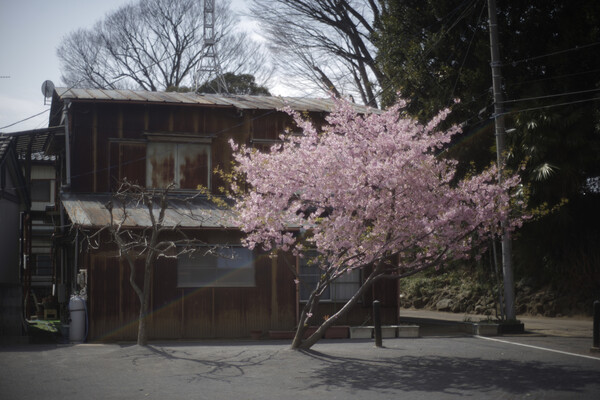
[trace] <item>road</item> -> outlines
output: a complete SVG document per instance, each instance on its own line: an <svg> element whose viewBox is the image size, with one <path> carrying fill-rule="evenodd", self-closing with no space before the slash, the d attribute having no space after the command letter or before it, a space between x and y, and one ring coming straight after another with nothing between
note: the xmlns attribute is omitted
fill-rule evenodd
<svg viewBox="0 0 600 400"><path fill-rule="evenodd" d="M538 336L519 336L484 338L469 336L426 337L411 339L384 339L384 348L376 348L371 340L322 340L309 352L289 351L289 343L280 341L240 341L232 342L210 341L195 343L156 343L146 348L130 345L107 344L10 346L0 348L0 398L5 399L170 399L283 399L294 398L317 399L455 399L467 397L478 399L597 399L600 392L600 357L590 353L580 354L571 351L585 345L587 338Z"/></svg>

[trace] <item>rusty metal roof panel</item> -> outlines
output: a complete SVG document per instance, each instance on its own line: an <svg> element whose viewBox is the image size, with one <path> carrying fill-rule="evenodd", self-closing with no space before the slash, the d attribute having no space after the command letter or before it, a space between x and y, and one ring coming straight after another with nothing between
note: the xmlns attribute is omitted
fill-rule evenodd
<svg viewBox="0 0 600 400"><path fill-rule="evenodd" d="M109 99L114 100L119 100L124 101L131 100L129 93L131 91L125 90L113 90L105 94L109 95Z"/></svg>
<svg viewBox="0 0 600 400"><path fill-rule="evenodd" d="M196 94L195 97L197 100L201 100L204 101L204 104L216 105L225 106L232 106L232 105L231 101L230 101L222 95L210 94Z"/></svg>
<svg viewBox="0 0 600 400"><path fill-rule="evenodd" d="M287 105L293 109L304 111L324 111L328 112L331 111L333 104L331 100L326 99L320 100L321 99L295 98L287 98L288 102Z"/></svg>
<svg viewBox="0 0 600 400"><path fill-rule="evenodd" d="M249 99L249 103L255 107L253 108L262 109L280 109L286 106L286 98L280 97L257 96L252 99Z"/></svg>
<svg viewBox="0 0 600 400"><path fill-rule="evenodd" d="M85 89L71 88L69 91L74 98L87 98L95 100L109 100L112 98L108 94L104 94L101 90L97 89Z"/></svg>
<svg viewBox="0 0 600 400"><path fill-rule="evenodd" d="M178 102L173 99L174 98L168 94L170 93L162 92L135 92L131 91L132 95L140 96L144 101L153 102L174 103Z"/></svg>
<svg viewBox="0 0 600 400"><path fill-rule="evenodd" d="M125 101L155 103L190 104L234 107L242 110L247 109L277 110L287 106L300 111L323 112L331 112L334 107L334 100L327 98L280 97L245 95L213 94L206 94L167 92L159 92L124 90L77 89L73 88L55 88L56 92L61 99L91 100L106 101ZM379 112L379 110L356 104L355 108L361 113Z"/></svg>
<svg viewBox="0 0 600 400"><path fill-rule="evenodd" d="M221 100L239 109L257 109L261 108L260 103L257 98L251 100L242 96L223 96Z"/></svg>
<svg viewBox="0 0 600 400"><path fill-rule="evenodd" d="M0 133L0 159L12 141L13 141L15 150L19 158L23 160L30 156L32 160L41 161L53 161L55 157L44 154L44 152L52 135L64 133L64 126L53 127L14 132L6 133Z"/></svg>
<svg viewBox="0 0 600 400"><path fill-rule="evenodd" d="M169 92L160 92L164 97L170 99L170 101L187 104L194 104L198 103L197 95L194 93L189 93Z"/></svg>
<svg viewBox="0 0 600 400"><path fill-rule="evenodd" d="M98 100L110 100L113 98L113 94L107 93L100 89L85 89L85 90L93 99Z"/></svg>
<svg viewBox="0 0 600 400"><path fill-rule="evenodd" d="M183 228L233 228L237 227L232 223L233 211L220 208L208 200L199 198L188 201L173 195L169 200L169 206L165 214L164 225L169 226L179 225ZM110 214L105 206L109 201L113 201L113 214L116 220L122 219L124 215L122 209L121 203L113 199L110 194L85 194L63 193L61 197L62 204L74 225L85 227L101 227L110 224ZM123 227L134 228L150 227L151 223L149 215L145 206L129 204L126 208L127 215ZM157 216L159 211L157 206L155 212Z"/></svg>
<svg viewBox="0 0 600 400"><path fill-rule="evenodd" d="M209 98L207 98L203 95L201 95L194 93L183 93L179 95L185 96L188 99L190 103L194 103L202 105L214 105L216 101Z"/></svg>

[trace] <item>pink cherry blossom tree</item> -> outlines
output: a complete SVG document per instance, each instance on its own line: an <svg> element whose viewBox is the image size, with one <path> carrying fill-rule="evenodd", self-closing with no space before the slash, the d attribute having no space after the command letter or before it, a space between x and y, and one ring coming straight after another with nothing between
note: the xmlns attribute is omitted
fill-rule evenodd
<svg viewBox="0 0 600 400"><path fill-rule="evenodd" d="M249 148L234 145L237 175L245 178L244 188L234 180L232 187L238 196L236 208L241 228L247 234L246 245L251 248L261 246L267 250L279 249L299 254L308 249L316 249L323 261L320 279L302 311L292 348L310 348L335 321L345 314L375 282L384 278L401 278L449 261L469 257L477 247L492 236L500 234L500 221L509 219L508 230L519 226L523 220L518 211L524 209L524 201L511 196L520 183L518 175L499 177L497 168L493 166L481 173L471 175L459 181L455 180L456 162L439 155L459 128L455 127L442 131L437 129L438 125L450 112L446 109L426 126L402 115L402 102L382 113L358 115L347 101L337 100L336 110L328 116L326 126L319 131L308 121L291 111L303 135L282 135L283 143L272 147L270 153L262 153ZM367 268L371 271L357 291L338 312L322 323L314 334L304 340L304 333L319 302L320 297L333 281L353 270Z"/></svg>

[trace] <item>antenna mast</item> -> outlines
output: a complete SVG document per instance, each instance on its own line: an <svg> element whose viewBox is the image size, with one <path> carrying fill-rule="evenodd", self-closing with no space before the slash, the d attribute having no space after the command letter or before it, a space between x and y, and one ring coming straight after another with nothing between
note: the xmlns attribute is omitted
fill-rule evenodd
<svg viewBox="0 0 600 400"><path fill-rule="evenodd" d="M204 16L203 27L204 53L200 59L195 81L195 90L197 91L200 85L199 81L200 77L205 77L206 81L210 80L215 75L217 87L213 89L218 93L228 93L226 82L225 82L216 50L215 27L215 0L204 0Z"/></svg>

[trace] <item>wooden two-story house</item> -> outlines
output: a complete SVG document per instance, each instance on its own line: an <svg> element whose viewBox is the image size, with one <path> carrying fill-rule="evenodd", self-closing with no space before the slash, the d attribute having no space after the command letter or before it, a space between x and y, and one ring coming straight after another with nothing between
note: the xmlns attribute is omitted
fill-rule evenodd
<svg viewBox="0 0 600 400"><path fill-rule="evenodd" d="M139 302L130 284L128 267L113 248L87 249L82 237L107 224L109 215L105 205L118 182L125 178L149 188L163 188L175 182L173 195L193 193L200 184L214 193L224 184L214 171L217 167L227 170L233 159L229 140L266 151L286 128L294 129L293 120L280 108L287 106L302 112L319 124L333 107L332 100L322 99L290 98L117 90L90 90L56 87L52 101L50 126L65 126L64 135L56 136L47 150L59 158L57 179L60 184L60 234L54 242L62 264L56 267L71 277L71 292L87 287L88 340L131 340L136 337ZM247 337L251 331L287 330L296 327L300 306L308 293L293 282L297 273L306 282L316 275L312 269L290 254L271 255L239 246L241 233L232 222L221 218L226 211L220 210L208 201L200 199L193 203L193 212L201 218L186 220L176 208L168 217L192 235L210 244L225 244L236 256L233 260L219 261L218 256L209 259L200 252L191 258L160 258L153 269L149 339L190 339ZM369 321L372 299L377 298L383 303L384 322L395 323L397 318L397 291L395 282L381 283L342 323L359 325ZM320 307L322 315L330 314L342 305L360 282L361 276L358 272L331 286Z"/></svg>

